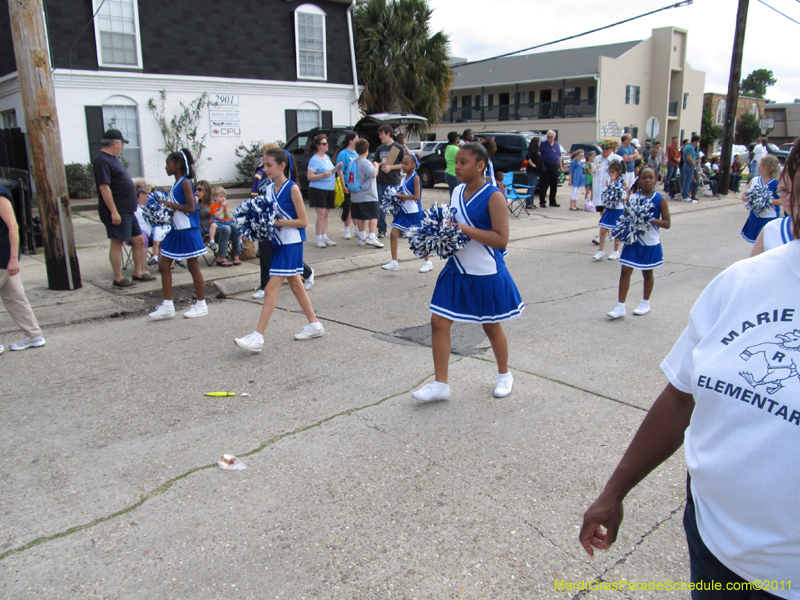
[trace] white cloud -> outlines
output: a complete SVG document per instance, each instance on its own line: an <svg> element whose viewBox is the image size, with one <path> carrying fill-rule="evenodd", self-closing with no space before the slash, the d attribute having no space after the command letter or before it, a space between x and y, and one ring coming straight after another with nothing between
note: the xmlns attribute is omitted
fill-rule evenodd
<svg viewBox="0 0 800 600"><path fill-rule="evenodd" d="M432 26L434 31L443 30L450 35L453 55L475 60L541 44L606 25L668 5L672 0L641 0L634 2L598 2L587 0L493 0L489 2L466 2L462 0L429 0L433 9ZM655 27L673 26L689 31L688 60L693 68L706 72L706 91L726 93L738 2L734 0L695 0L694 5L668 10L616 27L541 49L536 52L597 45L648 38ZM800 96L800 79L797 67L793 65L792 41L800 35L800 26L779 15L758 2L750 2L742 68L743 77L758 68L771 69L779 83L768 89L767 97L780 102L790 102ZM800 22L800 4L794 0L768 0L769 4Z"/></svg>

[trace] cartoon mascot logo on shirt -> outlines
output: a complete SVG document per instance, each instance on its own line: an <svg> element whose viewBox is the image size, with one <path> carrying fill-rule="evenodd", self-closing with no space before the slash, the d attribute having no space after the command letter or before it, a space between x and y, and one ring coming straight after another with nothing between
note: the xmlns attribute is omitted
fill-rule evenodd
<svg viewBox="0 0 800 600"><path fill-rule="evenodd" d="M800 357L800 329L795 329L784 334L775 335L781 342L765 342L746 348L739 356L746 361L758 355L762 355L767 369L766 373L760 380L756 379L752 373L745 371L738 372L752 387L767 386L766 390L769 394L773 394L784 387L782 382L795 377L800 381L800 377L795 360Z"/></svg>

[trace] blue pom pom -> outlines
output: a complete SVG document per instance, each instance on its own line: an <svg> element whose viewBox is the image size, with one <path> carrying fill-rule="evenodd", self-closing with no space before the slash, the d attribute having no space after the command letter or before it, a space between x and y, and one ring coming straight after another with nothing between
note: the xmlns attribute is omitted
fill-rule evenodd
<svg viewBox="0 0 800 600"><path fill-rule="evenodd" d="M612 236L617 239L628 245L635 244L648 230L652 229L653 212L654 208L653 202L646 196L639 194L634 194L625 208L624 213L612 231Z"/></svg>
<svg viewBox="0 0 800 600"><path fill-rule="evenodd" d="M262 194L244 201L234 210L233 215L243 237L255 242L274 238L276 211L276 201L268 194Z"/></svg>
<svg viewBox="0 0 800 600"><path fill-rule="evenodd" d="M613 210L619 202L622 202L625 196L625 191L621 179L618 179L607 187L601 194L601 199L605 207Z"/></svg>
<svg viewBox="0 0 800 600"><path fill-rule="evenodd" d="M169 199L168 195L162 191L155 190L149 194L146 205L142 207L142 217L147 224L154 227L171 224L173 214L173 210L160 203Z"/></svg>
<svg viewBox="0 0 800 600"><path fill-rule="evenodd" d="M762 212L769 208L772 208L773 193L768 186L762 185L754 186L754 187L746 192L747 200L745 207L748 211Z"/></svg>
<svg viewBox="0 0 800 600"><path fill-rule="evenodd" d="M422 258L427 255L435 254L442 259L448 258L462 248L470 240L467 236L458 230L451 223L455 222L455 215L458 210L448 205L439 206L435 205L423 212L423 217L419 226L411 229L408 235L409 244L410 248L415 255Z"/></svg>
<svg viewBox="0 0 800 600"><path fill-rule="evenodd" d="M394 215L398 213L404 200L398 197L398 187L394 186L388 186L385 190L383 198L381 200L381 207L384 211L386 213Z"/></svg>

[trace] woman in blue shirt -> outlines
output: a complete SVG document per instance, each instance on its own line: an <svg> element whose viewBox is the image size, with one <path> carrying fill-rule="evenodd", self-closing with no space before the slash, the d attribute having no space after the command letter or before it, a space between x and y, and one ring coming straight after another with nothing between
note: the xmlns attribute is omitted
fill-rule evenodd
<svg viewBox="0 0 800 600"><path fill-rule="evenodd" d="M342 164L340 163L334 167L327 153L329 145L326 134L319 134L314 139L311 145L316 152L309 161L307 175L309 183L309 206L315 208L317 217L316 222L316 247L321 248L337 245L334 241L329 239L327 233L329 211L335 207L335 181L336 173L341 170Z"/></svg>

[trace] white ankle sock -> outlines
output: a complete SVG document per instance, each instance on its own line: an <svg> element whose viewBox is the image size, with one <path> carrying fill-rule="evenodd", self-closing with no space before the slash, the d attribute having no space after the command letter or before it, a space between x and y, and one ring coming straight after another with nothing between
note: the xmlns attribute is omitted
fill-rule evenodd
<svg viewBox="0 0 800 600"><path fill-rule="evenodd" d="M449 392L450 389L449 384L440 382L434 381L433 386L436 391L447 392Z"/></svg>
<svg viewBox="0 0 800 600"><path fill-rule="evenodd" d="M646 300L644 298L641 303L641 305L645 306L650 307L650 300Z"/></svg>
<svg viewBox="0 0 800 600"><path fill-rule="evenodd" d="M195 305L200 308L205 307L206 307L206 303L205 299L201 300L196 300L196 301Z"/></svg>
<svg viewBox="0 0 800 600"><path fill-rule="evenodd" d="M376 234L374 233L369 233L369 238L372 239L376 238Z"/></svg>
<svg viewBox="0 0 800 600"><path fill-rule="evenodd" d="M625 310L625 303L619 302L618 303L617 308L619 308L623 310Z"/></svg>
<svg viewBox="0 0 800 600"><path fill-rule="evenodd" d="M358 235L359 239L363 241L366 240L367 234L367 232L365 231L358 231Z"/></svg>
<svg viewBox="0 0 800 600"><path fill-rule="evenodd" d="M162 304L165 306L170 308L174 308L174 305L173 300L163 300Z"/></svg>
<svg viewBox="0 0 800 600"><path fill-rule="evenodd" d="M317 238L317 242L321 242L324 241L324 236L322 235L317 235L316 238Z"/></svg>

